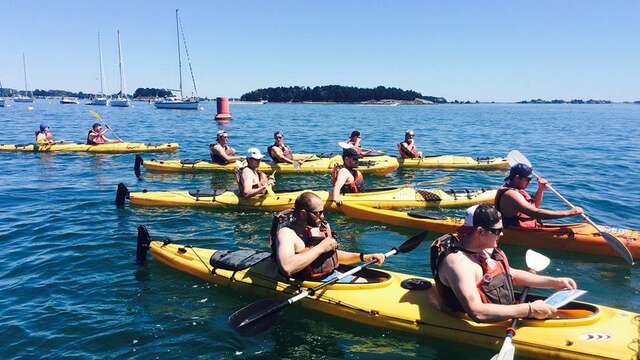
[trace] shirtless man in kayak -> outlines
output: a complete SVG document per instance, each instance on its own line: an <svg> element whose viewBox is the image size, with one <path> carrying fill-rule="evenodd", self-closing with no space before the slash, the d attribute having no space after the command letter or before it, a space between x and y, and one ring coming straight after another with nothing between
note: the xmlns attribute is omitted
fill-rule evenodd
<svg viewBox="0 0 640 360"><path fill-rule="evenodd" d="M435 279L437 291L443 303L449 310L465 312L476 322L494 322L514 318L531 318L544 319L554 315L557 309L539 300L517 304L512 286L525 286L533 288L576 289L576 284L573 279L565 277L552 277L536 275L526 271L511 268L504 252L498 248L498 241L502 234L503 227L500 213L491 205L474 205L467 210L464 225L458 233L448 234L436 239L431 246L431 269Z"/></svg>
<svg viewBox="0 0 640 360"><path fill-rule="evenodd" d="M117 143L121 143L121 140L115 140L109 139L105 136L112 128L107 127L103 131L100 123L94 123L91 130L88 131L86 143L88 145L95 145Z"/></svg>
<svg viewBox="0 0 640 360"><path fill-rule="evenodd" d="M414 159L423 157L422 152L418 151L415 145L414 139L415 137L415 132L412 130L407 130L405 133L405 141L398 144L398 148L400 155L402 159Z"/></svg>
<svg viewBox="0 0 640 360"><path fill-rule="evenodd" d="M276 163L287 163L292 164L294 163L293 154L290 148L284 142L284 136L281 130L274 133L274 144L268 147L268 154L272 159ZM302 160L297 162L303 162Z"/></svg>
<svg viewBox="0 0 640 360"><path fill-rule="evenodd" d="M211 157L211 161L216 164L225 165L237 160L242 160L242 156L237 156L234 148L229 145L228 140L228 134L223 130L218 130L216 137L216 144L209 144L210 153Z"/></svg>
<svg viewBox="0 0 640 360"><path fill-rule="evenodd" d="M342 159L343 157L343 166L336 166L333 171L332 178L333 188L330 197L330 199L338 205L342 204L341 193L353 193L362 192L364 189L364 179L362 173L357 169L359 158L358 154L354 148L343 149Z"/></svg>
<svg viewBox="0 0 640 360"><path fill-rule="evenodd" d="M361 136L360 132L356 130L352 132L349 139L347 143L352 145L355 150L360 158L370 154L371 153L375 151L376 150L372 149L362 150L361 145Z"/></svg>
<svg viewBox="0 0 640 360"><path fill-rule="evenodd" d="M294 208L278 214L274 217L271 233L271 247L280 271L285 276L305 280L328 281L341 274L337 269L339 264L352 264L358 262L375 261L377 265L383 265L385 258L384 254L378 253L365 254L338 250L338 243L333 236L329 225L324 218L324 203L316 194L309 192L304 192L296 199ZM352 275L341 279L339 283L360 282L366 282L366 280Z"/></svg>
<svg viewBox="0 0 640 360"><path fill-rule="evenodd" d="M258 170L261 159L265 156L256 148L250 148L246 156L247 166L241 169L238 178L238 183L240 196L247 198L251 198L257 196L267 194L267 187L273 186L275 184L275 180L273 176L268 176L263 172Z"/></svg>
<svg viewBox="0 0 640 360"><path fill-rule="evenodd" d="M583 213L582 209L578 207L567 210L557 211L540 208L543 198L543 193L548 183L546 180L540 177L537 178L538 187L533 199L525 190L531 180L532 168L525 164L517 164L510 168L509 176L505 178L505 183L498 189L495 200L495 206L502 215L503 222L505 227L512 227L535 228L542 226L541 220L562 218L579 215Z"/></svg>

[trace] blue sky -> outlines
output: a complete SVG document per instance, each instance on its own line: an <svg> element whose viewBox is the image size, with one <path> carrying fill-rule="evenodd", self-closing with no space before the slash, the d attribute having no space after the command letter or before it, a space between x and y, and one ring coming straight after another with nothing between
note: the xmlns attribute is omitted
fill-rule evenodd
<svg viewBox="0 0 640 360"><path fill-rule="evenodd" d="M443 96L450 100L511 101L533 98L589 98L623 100L640 100L640 1L458 1L173 1L54 1L4 0L0 3L0 25L4 30L0 45L0 79L5 87L23 88L21 53L26 52L31 88L98 91L97 31L101 31L108 90L117 89L117 52L115 31L121 29L127 87L130 93L137 87L177 88L177 65L174 11L179 6L200 96L237 96L256 88L273 86L338 84L368 87L383 85L417 90L426 95Z"/></svg>

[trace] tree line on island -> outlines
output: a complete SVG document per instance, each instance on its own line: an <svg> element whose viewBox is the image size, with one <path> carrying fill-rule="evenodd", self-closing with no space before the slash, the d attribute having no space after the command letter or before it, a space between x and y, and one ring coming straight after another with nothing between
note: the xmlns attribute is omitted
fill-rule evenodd
<svg viewBox="0 0 640 360"><path fill-rule="evenodd" d="M243 94L240 99L243 101L255 101L266 100L270 102L325 102L348 103L356 103L374 100L383 100L387 99L412 101L410 100L421 99L437 103L447 103L446 99L442 97L424 96L419 92L412 90L404 90L399 88L379 86L374 88L363 88L347 86L333 85L309 87L301 86L279 87L262 88Z"/></svg>

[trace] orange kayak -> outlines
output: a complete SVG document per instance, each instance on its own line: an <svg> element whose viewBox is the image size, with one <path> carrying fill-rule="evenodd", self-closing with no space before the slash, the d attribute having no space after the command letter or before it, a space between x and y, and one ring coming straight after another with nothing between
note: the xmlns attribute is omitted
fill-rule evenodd
<svg viewBox="0 0 640 360"><path fill-rule="evenodd" d="M593 226L585 223L575 223L571 224L546 224L536 229L510 228L504 229L504 236L500 239L502 243L542 249L549 249L608 256L619 256ZM380 209L354 204L343 203L340 209L347 216L361 220L374 221L397 226L427 230L439 233L449 233L454 231L463 224L463 219L447 217L443 218L431 217L417 213ZM616 229L611 227L601 226L602 230L607 232L619 238L627 247L636 260L640 259L640 232L635 230Z"/></svg>

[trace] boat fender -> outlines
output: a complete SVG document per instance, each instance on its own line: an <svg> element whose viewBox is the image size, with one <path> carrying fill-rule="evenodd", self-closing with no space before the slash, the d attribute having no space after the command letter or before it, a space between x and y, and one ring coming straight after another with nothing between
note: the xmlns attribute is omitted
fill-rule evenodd
<svg viewBox="0 0 640 360"><path fill-rule="evenodd" d="M408 290L412 291L417 290L426 290L430 289L433 285L430 281L424 279L416 278L408 278L410 279L406 279L401 282L401 287Z"/></svg>
<svg viewBox="0 0 640 360"><path fill-rule="evenodd" d="M143 157L138 154L137 154L135 158L134 167L134 174L138 177L140 176L141 170L141 165L145 164L144 163Z"/></svg>
<svg viewBox="0 0 640 360"><path fill-rule="evenodd" d="M210 263L213 268L219 268L236 272L253 266L266 259L272 257L270 252L259 251L248 249L241 249L239 250L218 250L210 257Z"/></svg>
<svg viewBox="0 0 640 360"><path fill-rule="evenodd" d="M146 261L147 254L151 240L148 230L145 225L140 225L138 228L137 242L136 255L136 263L139 265L145 265Z"/></svg>

